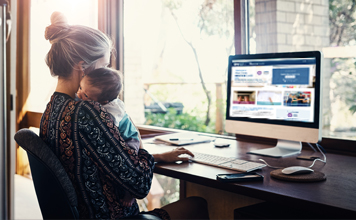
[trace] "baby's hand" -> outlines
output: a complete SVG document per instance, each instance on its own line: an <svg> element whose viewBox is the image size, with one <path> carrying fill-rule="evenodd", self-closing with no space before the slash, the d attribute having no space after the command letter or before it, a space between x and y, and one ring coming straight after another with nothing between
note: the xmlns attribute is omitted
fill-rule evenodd
<svg viewBox="0 0 356 220"><path fill-rule="evenodd" d="M124 198L122 199L121 200L123 206L126 207L131 207L135 201L135 198L131 196L128 192L126 192Z"/></svg>
<svg viewBox="0 0 356 220"><path fill-rule="evenodd" d="M125 207L131 207L133 204L135 200L134 198L131 200L122 200L122 205Z"/></svg>

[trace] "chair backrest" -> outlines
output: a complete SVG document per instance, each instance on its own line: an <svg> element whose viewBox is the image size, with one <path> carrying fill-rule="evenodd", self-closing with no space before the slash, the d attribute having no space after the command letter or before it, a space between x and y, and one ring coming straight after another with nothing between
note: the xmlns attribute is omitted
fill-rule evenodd
<svg viewBox="0 0 356 220"><path fill-rule="evenodd" d="M76 192L64 168L59 160L51 150L36 133L28 129L21 129L15 134L14 138L18 145L22 147L27 153L30 165L32 176L37 197L43 218L46 219L79 219L79 214L77 208L78 204Z"/></svg>

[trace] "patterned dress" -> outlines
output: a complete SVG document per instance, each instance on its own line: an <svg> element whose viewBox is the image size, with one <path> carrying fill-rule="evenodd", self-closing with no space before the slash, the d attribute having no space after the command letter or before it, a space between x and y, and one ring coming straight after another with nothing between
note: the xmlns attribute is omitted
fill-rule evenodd
<svg viewBox="0 0 356 220"><path fill-rule="evenodd" d="M144 198L149 192L153 175L154 164L154 160L153 156L143 149L139 149L138 153L127 144L121 136L118 129L114 124L112 118L100 104L96 102L80 101L75 101L68 95L61 93L55 92L52 96L42 117L40 127L40 136L60 160L73 184L77 194L78 200L78 210L81 218L88 219L115 219L122 218L138 214L139 210L136 202L130 207L126 207L122 206L121 201L127 191L134 197L140 199ZM158 216L163 219L169 218L168 214L162 209L156 209L148 213Z"/></svg>

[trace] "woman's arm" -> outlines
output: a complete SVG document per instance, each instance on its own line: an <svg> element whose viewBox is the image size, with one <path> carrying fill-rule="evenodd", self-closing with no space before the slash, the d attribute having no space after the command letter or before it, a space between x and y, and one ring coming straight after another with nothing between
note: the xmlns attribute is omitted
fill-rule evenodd
<svg viewBox="0 0 356 220"><path fill-rule="evenodd" d="M80 102L75 115L76 124L74 130L76 130L75 135L79 136L74 140L80 143L81 148L85 150L85 153L108 178L112 179L117 185L131 193L136 198L144 198L149 192L153 175L154 161L154 157L145 150L141 148L138 152L128 145L121 136L119 130L114 124L112 118L97 102L88 102Z"/></svg>

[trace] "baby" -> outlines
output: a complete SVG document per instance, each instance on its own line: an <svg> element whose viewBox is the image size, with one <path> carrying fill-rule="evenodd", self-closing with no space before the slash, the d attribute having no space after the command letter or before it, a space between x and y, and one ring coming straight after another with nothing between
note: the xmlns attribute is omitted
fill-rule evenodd
<svg viewBox="0 0 356 220"><path fill-rule="evenodd" d="M98 68L85 75L81 81L79 89L77 92L77 97L83 101L90 100L98 102L103 105L103 106L113 117L115 125L117 126L122 137L128 145L133 148L137 153L141 145L141 138L139 133L137 129L129 117L126 113L124 104L118 97L119 94L122 88L122 84L121 75L119 71L113 69L107 68ZM129 207L134 203L135 199L126 191L124 197L122 201L123 206Z"/></svg>

